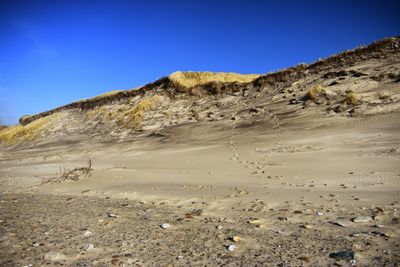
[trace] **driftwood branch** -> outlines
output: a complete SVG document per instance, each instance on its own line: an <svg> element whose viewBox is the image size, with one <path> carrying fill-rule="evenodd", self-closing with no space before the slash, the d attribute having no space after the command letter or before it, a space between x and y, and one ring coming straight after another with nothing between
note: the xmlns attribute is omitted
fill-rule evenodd
<svg viewBox="0 0 400 267"><path fill-rule="evenodd" d="M78 181L82 176L87 177L91 176L92 171L93 171L91 159L88 159L87 166L83 167L78 167L71 170L64 167L62 171L60 166L60 175L54 177L48 178L43 181L43 183L60 183L67 180Z"/></svg>

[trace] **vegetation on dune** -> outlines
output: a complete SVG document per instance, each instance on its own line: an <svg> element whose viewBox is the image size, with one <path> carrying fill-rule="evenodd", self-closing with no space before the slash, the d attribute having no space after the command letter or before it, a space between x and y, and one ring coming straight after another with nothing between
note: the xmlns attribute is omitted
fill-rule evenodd
<svg viewBox="0 0 400 267"><path fill-rule="evenodd" d="M107 92L97 96L90 98L79 100L79 102L91 101L98 100L102 99L103 98L112 96L117 94L123 91L124 90L114 90Z"/></svg>
<svg viewBox="0 0 400 267"><path fill-rule="evenodd" d="M247 83L252 81L261 75L255 74L239 74L235 73L213 72L176 72L169 76L170 80L184 87L189 88L200 85L212 82L228 82Z"/></svg>
<svg viewBox="0 0 400 267"><path fill-rule="evenodd" d="M320 96L325 92L324 88L321 87L323 86L318 85L316 86L315 86L308 91L306 95L308 99L313 100L311 101L316 101L319 97Z"/></svg>
<svg viewBox="0 0 400 267"><path fill-rule="evenodd" d="M124 112L120 115L118 115L119 117L117 121L118 125L122 127L135 129L136 128L141 124L144 118L146 112L150 110L155 107L155 105L159 102L160 98L157 94L147 98L141 101L135 106Z"/></svg>
<svg viewBox="0 0 400 267"><path fill-rule="evenodd" d="M346 93L346 97L344 101L344 103L350 106L354 106L360 104L360 101L358 97L354 91L352 90L347 90Z"/></svg>
<svg viewBox="0 0 400 267"><path fill-rule="evenodd" d="M145 112L150 110L155 107L160 98L157 94L144 99L134 106L127 109L122 107L113 108L112 106L100 106L87 112L86 114L90 120L91 120L96 118L104 122L111 121L115 120L119 127L135 129L140 125L144 118Z"/></svg>
<svg viewBox="0 0 400 267"><path fill-rule="evenodd" d="M108 92L107 92L99 95L95 97L89 99L99 99L104 97L111 96L123 91L124 90L113 90Z"/></svg>
<svg viewBox="0 0 400 267"><path fill-rule="evenodd" d="M52 121L54 121L57 115L56 113L54 114L40 118L26 125L17 125L8 127L0 131L0 142L15 143L19 140L24 141L33 141L37 139L40 135L42 133L48 129L51 125Z"/></svg>

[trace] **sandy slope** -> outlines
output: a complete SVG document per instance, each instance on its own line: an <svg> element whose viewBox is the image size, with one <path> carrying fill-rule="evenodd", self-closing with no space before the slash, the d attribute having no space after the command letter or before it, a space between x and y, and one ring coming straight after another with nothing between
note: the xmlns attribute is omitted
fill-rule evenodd
<svg viewBox="0 0 400 267"><path fill-rule="evenodd" d="M2 179L1 226L1 265L10 266L29 264L61 263L76 266L90 263L95 266L109 266L115 255L114 263L135 264L146 266L188 266L238 265L289 266L313 266L332 265L337 261L328 257L330 253L350 248L357 253L357 263L361 266L396 266L400 262L399 213L400 170L399 145L400 122L396 113L359 118L323 115L307 111L303 116L273 115L258 121L192 123L166 129L157 135L121 142L73 141L53 143L34 148L2 152L0 170ZM85 165L89 157L93 163L93 171L90 177L83 177L78 181L41 184L48 178L59 175L61 166L71 169ZM234 252L227 251L226 245L235 243L229 239L236 235L242 238ZM365 223L352 223L352 218L362 216L373 216L373 221ZM85 252L80 248L87 242L95 244L95 250ZM265 228L259 228L247 221L260 218ZM60 259L44 256L50 251L63 253ZM165 222L171 223L171 228L161 229L159 225ZM94 233L89 238L81 235L86 229ZM335 225L336 221L344 221L347 227ZM108 217L107 212L117 214L116 218ZM341 264L351 264L345 260Z"/></svg>
<svg viewBox="0 0 400 267"><path fill-rule="evenodd" d="M400 258L400 156L400 38L390 38L307 65L301 65L278 72L254 77L234 74L192 73L178 73L133 90L114 92L90 99L75 102L59 108L21 119L21 124L0 130L0 266L129 266L399 266ZM159 226L167 222L172 226L164 230ZM347 251L344 255L331 253Z"/></svg>

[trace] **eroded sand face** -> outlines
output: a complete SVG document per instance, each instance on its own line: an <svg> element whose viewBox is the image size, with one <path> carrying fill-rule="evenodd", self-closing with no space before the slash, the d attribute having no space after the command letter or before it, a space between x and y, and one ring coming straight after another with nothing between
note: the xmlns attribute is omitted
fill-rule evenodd
<svg viewBox="0 0 400 267"><path fill-rule="evenodd" d="M97 266L116 264L151 266L184 266L241 265L252 266L258 264L270 266L332 265L337 261L328 254L348 249L356 253L355 261L362 266L395 266L400 260L399 239L400 173L399 143L400 123L397 113L360 118L332 116L323 118L310 112L305 116L274 116L258 122L222 122L187 124L161 131L160 135L138 138L131 141L101 143L89 140L77 142L60 142L28 150L11 151L1 153L2 200L1 205L2 265L53 264L60 262L67 265L80 266L85 263ZM60 183L43 183L46 179L59 175L61 166L71 169L84 166L89 158L93 161L93 171L89 177L80 177L79 181L67 181ZM358 216L367 216L370 221L357 223L351 221ZM89 251L82 249L86 243L92 243L95 248ZM351 265L351 259L343 259L340 264ZM172 226L167 229L160 228L161 223L168 223ZM231 243L237 247L233 252L226 249ZM230 239L239 235L242 240L236 243ZM60 253L54 260L48 252ZM89 237L83 236L84 231L93 232ZM259 218L258 223L248 223Z"/></svg>

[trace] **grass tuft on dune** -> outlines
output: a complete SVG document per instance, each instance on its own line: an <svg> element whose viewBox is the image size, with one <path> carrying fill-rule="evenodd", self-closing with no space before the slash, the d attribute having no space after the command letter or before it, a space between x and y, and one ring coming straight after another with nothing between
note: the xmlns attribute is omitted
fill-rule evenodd
<svg viewBox="0 0 400 267"><path fill-rule="evenodd" d="M347 91L346 92L346 97L344 101L345 103L346 104L350 106L355 106L361 103L358 97L354 91L353 90L349 90Z"/></svg>
<svg viewBox="0 0 400 267"><path fill-rule="evenodd" d="M146 98L141 101L135 106L119 115L117 122L119 126L126 128L136 129L142 122L145 116L145 112L146 112L154 108L157 103L159 102L160 98L158 95L153 95L153 96Z"/></svg>
<svg viewBox="0 0 400 267"><path fill-rule="evenodd" d="M307 93L307 98L313 101L316 101L320 95L324 93L325 89L321 87L323 86L318 85L316 86L311 88Z"/></svg>
<svg viewBox="0 0 400 267"><path fill-rule="evenodd" d="M51 125L58 115L59 114L55 113L54 114L44 117L38 119L24 126L20 125L11 126L1 130L0 133L0 142L11 143L16 143L19 139L23 141L33 141L39 137L41 133L47 130Z"/></svg>
<svg viewBox="0 0 400 267"><path fill-rule="evenodd" d="M189 88L211 82L228 82L247 83L252 81L261 75L255 74L239 74L235 73L213 72L176 72L169 76L170 80L184 87Z"/></svg>

